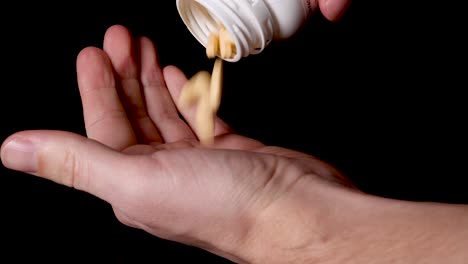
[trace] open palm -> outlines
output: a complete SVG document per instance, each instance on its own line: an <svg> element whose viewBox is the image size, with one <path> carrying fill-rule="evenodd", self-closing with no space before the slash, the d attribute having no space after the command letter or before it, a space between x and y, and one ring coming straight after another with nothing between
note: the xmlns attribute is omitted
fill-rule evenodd
<svg viewBox="0 0 468 264"><path fill-rule="evenodd" d="M18 132L5 141L2 149L11 142L20 142L38 147L35 161L26 168L16 164L15 168L92 194L108 202L121 222L133 227L139 228L160 237L198 246L222 256L230 257L224 252L235 252L243 245L257 222L259 215L267 215L273 211L273 215L283 215L284 201L295 198L302 186L333 186L332 188L344 188L352 186L347 178L331 166L307 154L274 146L267 146L256 140L235 134L228 125L215 117L215 142L208 147L200 144L193 129L195 118L195 108L178 109L175 103L187 78L179 69L173 66L160 67L153 43L146 37L133 38L124 26L114 25L105 32L103 49L90 46L82 50L77 58L77 77L83 108L87 137L64 131L28 131ZM2 160L7 161L12 158L8 152L2 151ZM11 146L18 149L24 153L24 148Z"/></svg>

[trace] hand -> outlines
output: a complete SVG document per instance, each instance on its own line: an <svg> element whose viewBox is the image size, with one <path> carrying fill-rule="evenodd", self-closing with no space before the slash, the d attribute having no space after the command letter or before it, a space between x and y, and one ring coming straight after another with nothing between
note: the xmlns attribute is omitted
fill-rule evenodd
<svg viewBox="0 0 468 264"><path fill-rule="evenodd" d="M309 0L309 1L312 6L312 10L315 10L317 6L319 7L320 11L326 19L330 20L331 21L338 21L343 15L350 5L351 4L351 0Z"/></svg>
<svg viewBox="0 0 468 264"><path fill-rule="evenodd" d="M7 167L31 173L92 194L103 199L111 204L118 219L129 226L141 228L157 236L187 243L201 242L200 246L217 245L219 239L230 240L222 243L239 246L250 227L252 218L273 204L306 178L331 184L343 184L348 181L336 170L311 156L278 147L269 147L255 140L237 135L220 119L215 120L215 141L212 148L205 148L200 145L192 129L194 122L194 109L185 109L180 112L184 119L180 118L175 102L187 78L177 68L170 66L162 70L158 64L155 48L149 39L142 37L133 42L130 31L121 26L113 26L105 33L103 50L89 46L81 51L77 59L77 71L80 94L82 99L87 138L67 132L55 131L27 131L18 133L7 139L2 148L2 160Z"/></svg>
<svg viewBox="0 0 468 264"><path fill-rule="evenodd" d="M310 155L278 147L266 146L258 141L235 134L229 126L220 119L215 120L215 142L210 148L200 145L193 131L195 109L178 109L174 103L187 79L174 65L160 69L155 48L150 40L144 37L133 40L127 28L117 25L108 29L105 35L103 49L88 47L81 51L77 59L78 83L83 106L87 137L63 131L21 131L7 138L1 148L2 162L6 167L36 175L87 192L108 202L121 222L129 226L142 229L156 236L199 247L237 262L270 263L310 262L314 260L338 261L356 255L357 263L370 263L364 258L387 249L396 230L406 230L409 224L396 225L395 215L404 207L403 215L411 215L413 220L423 213L407 205L403 206L363 194L353 187L349 180L336 169Z"/></svg>

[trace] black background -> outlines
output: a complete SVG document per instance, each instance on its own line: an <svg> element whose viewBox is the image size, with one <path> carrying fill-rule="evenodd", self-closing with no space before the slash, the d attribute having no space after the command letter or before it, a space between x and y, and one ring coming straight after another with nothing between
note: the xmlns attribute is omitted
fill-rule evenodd
<svg viewBox="0 0 468 264"><path fill-rule="evenodd" d="M237 63L225 64L225 83L220 115L240 133L261 140L266 143L301 150L330 162L345 172L366 192L392 198L425 201L467 203L466 179L466 105L467 71L466 18L456 14L459 7L429 3L401 3L369 0L355 1L339 23L330 23L319 14L314 15L303 30L289 41L272 43L262 54L248 57ZM146 35L156 42L163 65L174 64L190 75L202 69L210 70L212 62L206 59L203 48L190 34L179 18L174 1L156 1L152 4L140 0L122 4L100 2L101 8L87 2L54 4L25 4L2 7L1 76L1 140L17 131L29 129L59 129L85 134L80 100L76 80L75 59L80 49L91 45L100 47L105 30L113 24L121 24L130 28L135 35ZM90 195L25 174L2 168L1 173L1 257L10 256L19 260L32 257L39 261L86 262L101 260L105 263L147 263L205 262L230 263L199 249L160 239L122 225L115 218L109 205Z"/></svg>

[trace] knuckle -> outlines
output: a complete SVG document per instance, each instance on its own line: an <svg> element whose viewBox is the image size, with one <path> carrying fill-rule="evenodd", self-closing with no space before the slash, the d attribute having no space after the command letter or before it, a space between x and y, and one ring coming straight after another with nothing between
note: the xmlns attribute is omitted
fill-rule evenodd
<svg viewBox="0 0 468 264"><path fill-rule="evenodd" d="M62 179L64 185L78 189L86 189L89 181L89 176L87 172L87 168L88 166L86 160L83 156L79 156L76 152L71 149L66 149L63 156L63 170L62 172L64 176Z"/></svg>

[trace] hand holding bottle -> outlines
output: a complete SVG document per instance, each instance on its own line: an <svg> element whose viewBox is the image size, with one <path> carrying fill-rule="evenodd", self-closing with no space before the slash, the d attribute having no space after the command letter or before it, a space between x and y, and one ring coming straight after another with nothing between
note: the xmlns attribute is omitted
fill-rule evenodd
<svg viewBox="0 0 468 264"><path fill-rule="evenodd" d="M235 63L244 57L262 52L273 40L287 39L293 36L302 28L309 17L319 10L325 18L331 21L336 21L340 19L350 4L352 0L262 0L250 1L228 0L177 0L176 5L182 20L193 35L203 46L207 47L209 40L210 33L224 27L234 42L236 53L234 57L224 59Z"/></svg>

